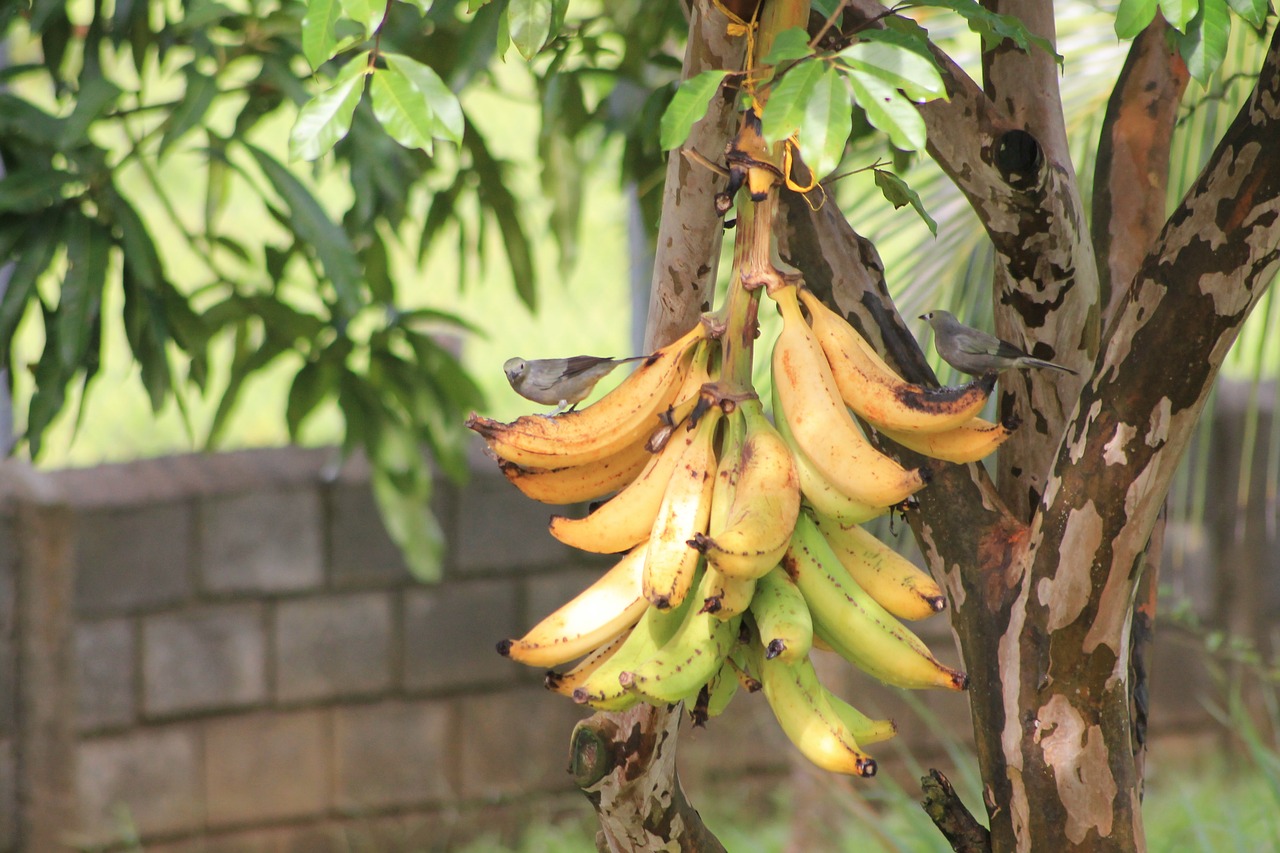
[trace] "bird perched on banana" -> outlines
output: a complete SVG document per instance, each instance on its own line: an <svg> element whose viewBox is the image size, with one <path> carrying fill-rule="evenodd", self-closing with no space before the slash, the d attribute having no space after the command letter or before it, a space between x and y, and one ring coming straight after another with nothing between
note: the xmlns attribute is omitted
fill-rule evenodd
<svg viewBox="0 0 1280 853"><path fill-rule="evenodd" d="M993 375L1010 368L1048 368L1076 375L1075 370L1053 362L1033 357L1020 348L993 335L963 324L948 311L936 310L919 316L934 330L935 348L942 359L958 371L971 375Z"/></svg>
<svg viewBox="0 0 1280 853"><path fill-rule="evenodd" d="M616 358L582 355L570 357L527 360L519 357L510 358L504 363L503 370L512 388L524 398L546 405L557 406L548 416L554 416L566 411L573 411L580 402L585 399L600 380L622 364L646 358L644 355L618 359Z"/></svg>

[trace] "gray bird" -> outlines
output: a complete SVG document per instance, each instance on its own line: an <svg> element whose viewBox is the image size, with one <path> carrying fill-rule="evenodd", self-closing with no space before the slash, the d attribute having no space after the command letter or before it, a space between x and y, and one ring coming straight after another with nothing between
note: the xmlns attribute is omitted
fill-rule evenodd
<svg viewBox="0 0 1280 853"><path fill-rule="evenodd" d="M509 358L504 364L504 372L513 389L527 399L546 405L557 406L550 416L573 410L577 404L588 396L597 382L621 364L647 358L643 355L620 359L583 355L575 357L526 360L518 357Z"/></svg>
<svg viewBox="0 0 1280 853"><path fill-rule="evenodd" d="M980 330L964 325L947 311L937 310L919 316L929 323L934 332L935 346L942 359L958 371L972 375L994 374L1009 368L1044 367L1063 371L1075 375L1076 371L1055 363L1035 358L1016 346Z"/></svg>

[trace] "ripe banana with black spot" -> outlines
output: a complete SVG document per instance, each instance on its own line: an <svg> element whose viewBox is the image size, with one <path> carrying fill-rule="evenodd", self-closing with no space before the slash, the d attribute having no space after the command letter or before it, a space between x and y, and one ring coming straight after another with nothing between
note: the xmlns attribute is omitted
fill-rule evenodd
<svg viewBox="0 0 1280 853"><path fill-rule="evenodd" d="M497 645L499 653L519 662L535 666L557 666L587 654L637 622L648 606L641 589L642 574L648 548L642 544L631 551L601 577L573 599L545 618L521 638L504 640Z"/></svg>
<svg viewBox="0 0 1280 853"><path fill-rule="evenodd" d="M746 436L742 443L737 477L723 527L711 526L708 536L695 537L693 545L706 555L708 564L727 576L742 579L756 579L777 565L788 544L799 511L801 494L799 476L789 447L767 419L759 400L746 400L738 406L745 419Z"/></svg>
<svg viewBox="0 0 1280 853"><path fill-rule="evenodd" d="M897 728L896 723L890 719L873 719L858 709L828 690L823 686L825 697L833 710L860 746L864 747L890 739L896 734Z"/></svg>
<svg viewBox="0 0 1280 853"><path fill-rule="evenodd" d="M544 686L549 690L571 698L575 689L583 685L588 677L603 665L624 645L634 628L629 628L593 651L568 670L548 670L544 676Z"/></svg>
<svg viewBox="0 0 1280 853"><path fill-rule="evenodd" d="M687 544L697 533L705 533L710 513L717 466L715 439L722 413L719 407L712 407L695 427L696 438L683 452L668 483L649 539L643 577L643 592L648 601L663 610L682 603L689 591L701 555Z"/></svg>
<svg viewBox="0 0 1280 853"><path fill-rule="evenodd" d="M689 711L694 727L704 727L708 719L716 717L723 713L741 685L731 658L727 657L709 682L701 688Z"/></svg>
<svg viewBox="0 0 1280 853"><path fill-rule="evenodd" d="M862 748L831 704L808 657L793 661L779 659L765 660L757 646L751 650L755 656L753 668L763 686L763 691L776 718L787 736L803 755L818 766L832 772L867 777L875 775L877 763Z"/></svg>
<svg viewBox="0 0 1280 853"><path fill-rule="evenodd" d="M821 348L801 312L795 286L784 286L769 292L782 311L783 327L773 350L773 377L782 413L796 442L827 480L840 492L860 502L876 506L890 506L900 502L923 486L925 482L919 470L907 470L872 446L863 436L846 409Z"/></svg>
<svg viewBox="0 0 1280 853"><path fill-rule="evenodd" d="M927 456L959 464L963 464L980 460L991 454L1012 435L1014 429L1002 423L996 423L976 417L960 425L939 433L909 433L886 429L880 431L896 443Z"/></svg>
<svg viewBox="0 0 1280 853"><path fill-rule="evenodd" d="M805 597L813 619L815 633L843 657L884 683L911 689L933 687L961 690L967 688L967 676L938 662L922 641L860 587L844 568L813 520L803 513L796 524L796 534L782 564Z"/></svg>
<svg viewBox="0 0 1280 853"><path fill-rule="evenodd" d="M844 525L815 513L815 520L828 544L855 582L890 613L901 619L918 620L931 616L946 608L946 598L940 586L931 576L864 529L856 525Z"/></svg>
<svg viewBox="0 0 1280 853"><path fill-rule="evenodd" d="M811 616L803 595L787 573L780 567L776 567L756 581L756 591L749 608L767 659L779 658L784 660L795 661L808 656L813 640L813 625Z"/></svg>
<svg viewBox="0 0 1280 853"><path fill-rule="evenodd" d="M679 339L649 356L620 384L598 401L580 410L553 417L538 415L523 416L512 423L503 423L472 413L465 424L484 437L491 451L499 457L526 467L554 469L584 464L606 457L629 445L643 440L659 426L658 415L673 402L687 370L692 346L706 336L706 327L701 321Z"/></svg>
<svg viewBox="0 0 1280 853"><path fill-rule="evenodd" d="M647 441L640 441L604 458L581 465L550 469L526 468L505 460L499 460L499 468L509 481L528 497L544 503L565 505L595 499L621 489L641 472L653 457L646 447Z"/></svg>
<svg viewBox="0 0 1280 853"><path fill-rule="evenodd" d="M837 387L847 405L878 429L891 429L907 432L940 432L962 424L980 413L994 387L995 375L980 378L964 386L931 388L907 382L897 375L844 319L829 308L810 291L800 290L799 296L809 312L814 334L826 357Z"/></svg>

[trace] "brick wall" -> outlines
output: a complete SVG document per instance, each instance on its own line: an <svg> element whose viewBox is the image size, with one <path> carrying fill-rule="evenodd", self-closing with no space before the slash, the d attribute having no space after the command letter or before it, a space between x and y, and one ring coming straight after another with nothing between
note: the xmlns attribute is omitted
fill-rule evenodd
<svg viewBox="0 0 1280 853"><path fill-rule="evenodd" d="M583 714L571 703L540 690L538 672L503 660L492 649L496 639L517 634L581 589L608 560L575 553L545 533L549 508L527 501L482 459L466 489L440 484L435 506L450 542L444 582L428 588L415 583L383 530L360 465L336 468L331 451L287 449L170 458L38 475L9 462L0 469L0 851L43 850L39 822L54 824L58 846L104 847L142 838L149 852L444 849L482 829L518 824L532 814L586 810L566 775L568 733ZM697 803L700 789L743 776L785 773L793 758L761 697L742 695L724 718L681 738L682 774ZM964 697L931 692L913 695L936 721L923 720L895 691L878 688L827 661L831 679L845 682L869 712L894 715L916 754L944 756L944 738L968 736ZM1199 696L1210 687L1206 677L1188 686L1187 643L1161 636L1153 686L1153 735L1204 725ZM45 595L46 606L65 609L68 673L39 663L58 646L31 646L18 611L61 583L71 601ZM920 633L948 660L956 659L945 620L932 620ZM75 702L39 701L61 678L77 689ZM1168 577L1206 578L1203 553ZM28 564L51 554L64 556L33 574ZM1177 685L1159 679L1166 666L1181 671ZM890 770L896 748L880 750Z"/></svg>

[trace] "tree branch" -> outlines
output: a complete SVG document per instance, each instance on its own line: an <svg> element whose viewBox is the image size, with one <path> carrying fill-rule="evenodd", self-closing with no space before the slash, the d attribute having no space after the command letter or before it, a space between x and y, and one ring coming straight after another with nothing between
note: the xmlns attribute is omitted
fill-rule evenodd
<svg viewBox="0 0 1280 853"><path fill-rule="evenodd" d="M928 775L920 779L924 795L923 808L957 853L988 853L991 849L990 833L971 814L960 799L946 776L936 769L931 769Z"/></svg>
<svg viewBox="0 0 1280 853"><path fill-rule="evenodd" d="M1195 184L1169 220L1127 291L1058 453L1051 482L1032 527L1028 575L1020 587L1001 656L1009 670L1004 738L1013 791L1011 818L1015 835L1026 833L1047 849L1080 849L1099 836L1122 840L1138 832L1136 783L1128 702L1130 616L1140 560L1176 469L1226 353L1280 266L1280 115L1280 33L1276 31L1255 87ZM1033 709L1023 719L1012 716L1020 709Z"/></svg>
<svg viewBox="0 0 1280 853"><path fill-rule="evenodd" d="M1134 41L1109 99L1103 122L1095 168L1092 213L1093 241L1100 260L1100 298L1104 328L1115 314L1137 270L1164 223L1171 140L1180 101L1189 80L1187 67L1168 39L1169 28L1160 13Z"/></svg>

